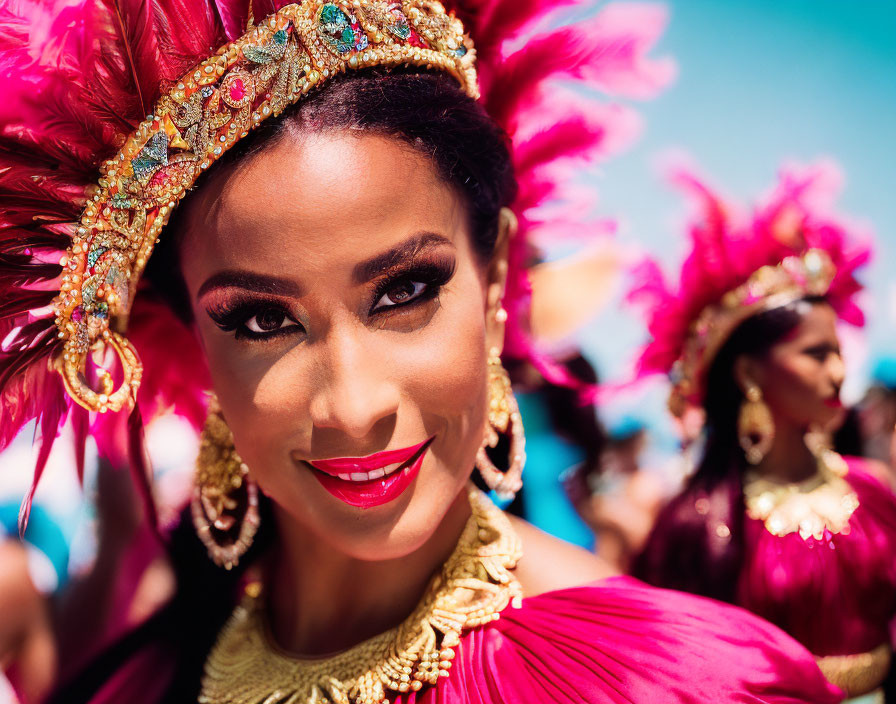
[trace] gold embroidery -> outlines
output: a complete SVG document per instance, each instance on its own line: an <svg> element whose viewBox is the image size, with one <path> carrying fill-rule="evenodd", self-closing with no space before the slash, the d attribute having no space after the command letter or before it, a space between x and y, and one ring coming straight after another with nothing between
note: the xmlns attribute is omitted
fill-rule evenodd
<svg viewBox="0 0 896 704"><path fill-rule="evenodd" d="M816 658L819 666L828 681L832 683L844 691L847 697L855 697L873 692L877 688L881 686L889 669L891 658L891 650L889 644L885 643L871 651L854 655L828 656Z"/></svg>
<svg viewBox="0 0 896 704"><path fill-rule="evenodd" d="M288 702L292 704L378 704L397 692L416 691L447 676L463 631L497 620L507 605L522 598L521 586L511 571L521 557L521 545L506 516L475 488L469 489L472 514L455 549L439 574L433 578L420 604L404 623L333 657L306 660L290 657L277 649L265 628L263 601L249 591L224 627L206 662L200 704L259 704L263 702Z"/></svg>

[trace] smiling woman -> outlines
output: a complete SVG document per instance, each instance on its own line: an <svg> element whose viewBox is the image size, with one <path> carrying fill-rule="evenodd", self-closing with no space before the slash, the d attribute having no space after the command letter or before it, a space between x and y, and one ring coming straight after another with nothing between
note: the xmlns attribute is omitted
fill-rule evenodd
<svg viewBox="0 0 896 704"><path fill-rule="evenodd" d="M148 340L147 383L188 356L195 361L170 387L201 387L207 369L213 395L202 435L194 498L168 543L178 582L173 600L79 675L60 684L52 701L433 703L562 701L593 702L835 702L837 698L806 651L775 628L740 610L615 577L593 556L559 542L498 510L470 481L475 467L488 487L506 495L518 489L524 454L521 421L501 358L506 331L522 335L524 242L511 206L539 202L551 182L530 178L517 198L513 161L540 163L538 154L566 154L562 146L537 143L522 156L478 100L474 51L458 20L430 0L391 3L359 0L351 4L310 2L282 7L242 34L243 15L220 17L228 40L214 56L184 46L186 69L151 85L158 101L107 161L77 223L64 227L69 243L55 304L53 359L85 429L84 408L101 419L134 405L144 370L125 334L132 297L163 296L182 322L166 316L170 331L189 330L175 348L170 338ZM500 54L496 31L537 19L544 7L497 3L467 15L481 29L483 54ZM641 6L629 16L615 9L590 27L638 47L649 11ZM539 94L535 67L514 98L509 74L491 108L515 126L523 95ZM24 323L5 353L19 367L44 351ZM573 77L605 59L574 49L568 71ZM564 40L580 47L578 30L564 28L548 36L554 61ZM566 126L581 140L589 140L589 126L580 115ZM51 409L38 409L48 429L60 420ZM154 27L168 47L171 21ZM649 65L627 53L633 74ZM135 460L142 457L139 434L132 433ZM17 264L35 264L20 245ZM101 355L116 351L120 369ZM128 333L140 334L135 313Z"/></svg>

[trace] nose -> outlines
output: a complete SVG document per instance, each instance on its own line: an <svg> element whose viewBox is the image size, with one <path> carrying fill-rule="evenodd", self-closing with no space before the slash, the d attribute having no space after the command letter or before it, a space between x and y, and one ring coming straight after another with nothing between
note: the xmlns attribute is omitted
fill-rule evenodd
<svg viewBox="0 0 896 704"><path fill-rule="evenodd" d="M841 354L831 354L829 360L829 372L831 380L836 389L839 391L845 379L845 366Z"/></svg>
<svg viewBox="0 0 896 704"><path fill-rule="evenodd" d="M338 431L356 439L366 438L378 424L397 413L400 397L399 388L389 379L387 371L388 366L371 353L371 347L352 333L331 334L322 351L320 377L322 381L312 398L309 410L313 426L318 429L328 429Z"/></svg>

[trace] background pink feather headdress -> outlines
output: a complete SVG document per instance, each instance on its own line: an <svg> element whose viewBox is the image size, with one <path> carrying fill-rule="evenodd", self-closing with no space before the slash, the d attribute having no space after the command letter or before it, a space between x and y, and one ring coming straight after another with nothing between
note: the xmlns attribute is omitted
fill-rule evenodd
<svg viewBox="0 0 896 704"><path fill-rule="evenodd" d="M772 267L781 270L811 252L829 270L823 274L823 294L844 321L861 326L865 318L854 297L863 288L854 275L857 269L868 262L871 254L870 235L860 233L833 214L833 204L840 189L841 177L837 166L825 161L806 167L789 166L781 169L777 185L766 198L749 211L728 203L688 168L673 169L670 180L694 200L696 211L688 227L691 249L683 264L677 287L668 286L656 260L646 259L634 269L634 282L627 299L645 310L651 339L637 358L636 378L662 373L670 375L673 389L670 405L676 414L684 410L683 403L700 404L704 392L702 376L712 361L712 355L743 319L773 300L757 281L757 272L772 273ZM716 346L694 346L695 337L707 333L700 327L709 318L716 327ZM815 289L796 275L796 296L813 294ZM707 311L720 310L721 305L727 307L719 315L707 317ZM689 351L698 350L697 358L689 358ZM785 280L788 285L794 282L788 273Z"/></svg>
<svg viewBox="0 0 896 704"><path fill-rule="evenodd" d="M118 458L126 449L149 512L152 508L142 445L142 419L170 409L201 427L210 380L195 336L144 284L131 311L128 336L145 362L137 406L128 421L129 448L114 414L93 417L69 400L49 363L59 349L51 303L59 289L60 259L71 242L73 226L96 187L99 163L115 154L129 133L145 118L162 92L219 46L244 34L248 17L263 18L286 3L279 0L11 0L0 7L0 271L0 451L28 422L36 420L41 440L32 488L23 505L22 521L26 520L33 494L59 428L70 418L75 432L79 474L83 471L83 445L89 433L96 437L102 453ZM581 233L583 228L602 231L601 223L583 221L593 195L574 186L573 167L603 159L628 144L639 126L633 110L603 101L595 93L638 99L652 97L673 78L674 64L646 56L666 24L662 6L612 3L582 22L564 26L558 10L575 3L569 0L459 0L446 3L461 18L477 49L483 104L511 136L520 189L514 208L520 220L520 234L513 246L507 296L507 354L531 359L552 381L568 381L548 360L534 352L526 331L529 289L524 268L531 256L528 243L535 232L542 241ZM545 204L564 200L569 217L546 220Z"/></svg>

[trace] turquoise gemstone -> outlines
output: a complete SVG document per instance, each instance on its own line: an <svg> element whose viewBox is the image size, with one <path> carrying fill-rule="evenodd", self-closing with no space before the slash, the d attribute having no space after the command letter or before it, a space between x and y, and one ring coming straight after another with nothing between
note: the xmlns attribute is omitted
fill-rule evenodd
<svg viewBox="0 0 896 704"><path fill-rule="evenodd" d="M93 267L96 263L102 254L109 250L106 246L98 245L93 247L89 250L87 258L87 262L89 267Z"/></svg>
<svg viewBox="0 0 896 704"><path fill-rule="evenodd" d="M409 25L406 23L402 22L400 23L394 24L389 27L390 32L397 37L403 40L407 40L410 36L411 32Z"/></svg>
<svg viewBox="0 0 896 704"><path fill-rule="evenodd" d="M334 24L348 21L344 14L336 5L327 3L320 9L320 22L327 24Z"/></svg>
<svg viewBox="0 0 896 704"><path fill-rule="evenodd" d="M168 144L167 135L163 132L157 132L148 142L132 161L132 165L135 175L138 179L146 179L159 167L168 163L168 155L167 150Z"/></svg>

